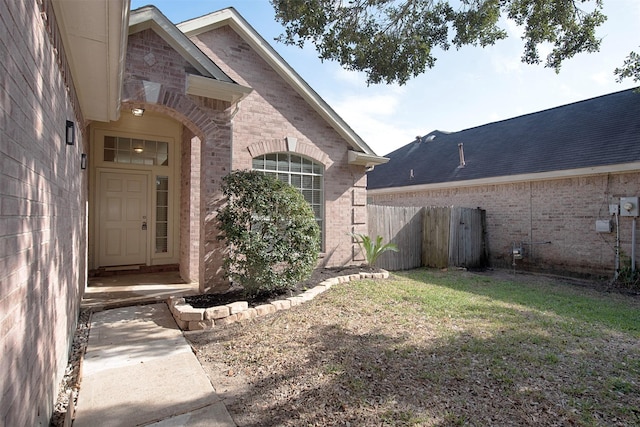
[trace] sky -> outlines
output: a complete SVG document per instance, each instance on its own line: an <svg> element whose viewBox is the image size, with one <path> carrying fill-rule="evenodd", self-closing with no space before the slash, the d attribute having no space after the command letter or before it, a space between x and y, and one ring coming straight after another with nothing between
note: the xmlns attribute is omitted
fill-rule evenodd
<svg viewBox="0 0 640 427"><path fill-rule="evenodd" d="M504 22L510 37L490 47L465 47L459 50L453 49L437 54L436 66L403 85L367 85L364 73L345 71L338 63L319 60L313 46L308 44L304 49L285 45L274 40L284 29L274 18L274 10L268 0L131 0L132 10L151 3L175 24L228 7L234 7L248 22L378 155L385 155L434 130L454 132L635 87L640 84L627 79L621 83L616 82L615 68L620 67L629 53L640 50L640 0L604 0L604 13L608 19L596 32L602 41L599 53L584 53L564 62L560 74L542 65L528 65L520 61L524 45L520 38L521 30L512 22Z"/></svg>

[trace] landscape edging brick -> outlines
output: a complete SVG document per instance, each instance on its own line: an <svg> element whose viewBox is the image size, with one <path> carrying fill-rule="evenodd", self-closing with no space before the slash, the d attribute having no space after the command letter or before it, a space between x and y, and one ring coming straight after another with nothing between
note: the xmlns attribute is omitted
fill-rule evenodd
<svg viewBox="0 0 640 427"><path fill-rule="evenodd" d="M324 281L297 296L276 301L253 308L248 306L248 301L239 301L229 304L201 309L196 309L186 302L184 297L171 296L167 299L167 304L179 328L184 331L205 330L239 321L270 314L296 306L313 299L333 286L349 282L353 280L370 279L388 279L389 271L383 270L377 273L364 273L335 277ZM217 311L227 307L229 315L208 320L207 312ZM201 316L199 320L193 319L196 312Z"/></svg>

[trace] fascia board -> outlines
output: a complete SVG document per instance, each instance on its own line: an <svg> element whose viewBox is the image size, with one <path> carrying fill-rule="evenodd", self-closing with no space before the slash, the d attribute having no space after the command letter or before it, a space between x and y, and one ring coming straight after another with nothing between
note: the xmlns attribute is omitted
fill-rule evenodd
<svg viewBox="0 0 640 427"><path fill-rule="evenodd" d="M544 181L558 179L571 178L612 173L619 173L640 172L640 162L592 167L537 173L494 177L473 180L455 181L439 183L404 186L373 189L368 189L367 192L372 195L380 195L404 193L409 193L434 190L491 185L519 183L533 181Z"/></svg>
<svg viewBox="0 0 640 427"><path fill-rule="evenodd" d="M118 7L120 2L109 1L109 10L110 20L115 26L112 30L110 36L113 42L109 44L110 67L111 67L109 78L109 90L110 94L109 99L109 121L117 121L120 116L120 110L125 68L126 64L127 40L127 31L129 18L130 4L130 0L123 0L123 7Z"/></svg>
<svg viewBox="0 0 640 427"><path fill-rule="evenodd" d="M348 153L348 163L352 165L358 165L367 167L367 168L386 163L391 159L385 157L349 150Z"/></svg>
<svg viewBox="0 0 640 427"><path fill-rule="evenodd" d="M201 96L214 99L218 99L233 103L240 101L251 93L253 89L251 88L232 83L229 83L205 77L189 74L187 76L186 89L186 93L192 95Z"/></svg>
<svg viewBox="0 0 640 427"><path fill-rule="evenodd" d="M264 60L326 121L345 139L354 150L375 156L374 152L348 125L300 76L270 45L267 41L255 31L247 21L232 8L229 8L178 24L177 27L189 38L228 25L248 43L260 57Z"/></svg>

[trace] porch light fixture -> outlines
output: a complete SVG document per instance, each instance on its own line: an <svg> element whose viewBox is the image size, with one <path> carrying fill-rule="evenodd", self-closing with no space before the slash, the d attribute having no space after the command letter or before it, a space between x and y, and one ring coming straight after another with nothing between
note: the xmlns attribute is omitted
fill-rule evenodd
<svg viewBox="0 0 640 427"><path fill-rule="evenodd" d="M66 144L69 145L74 145L75 141L75 125L73 121L67 120L66 121L66 129L65 133L66 137Z"/></svg>
<svg viewBox="0 0 640 427"><path fill-rule="evenodd" d="M133 108L131 111L134 116L137 117L142 117L144 113L145 110L142 108Z"/></svg>
<svg viewBox="0 0 640 427"><path fill-rule="evenodd" d="M142 143L142 141L137 141L139 142L135 142L133 146L133 150L134 152L139 154L143 152L144 150Z"/></svg>
<svg viewBox="0 0 640 427"><path fill-rule="evenodd" d="M80 166L82 170L85 170L87 166L87 154L83 153L81 155L81 166Z"/></svg>

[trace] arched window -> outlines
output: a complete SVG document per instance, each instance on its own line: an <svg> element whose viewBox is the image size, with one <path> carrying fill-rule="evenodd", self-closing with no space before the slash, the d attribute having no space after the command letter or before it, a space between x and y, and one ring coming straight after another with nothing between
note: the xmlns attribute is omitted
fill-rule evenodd
<svg viewBox="0 0 640 427"><path fill-rule="evenodd" d="M280 180L289 184L300 191L313 210L317 222L321 231L321 236L325 235L323 231L324 218L323 165L314 161L296 154L286 153L271 153L253 158L252 167L254 170L261 171L274 176Z"/></svg>

